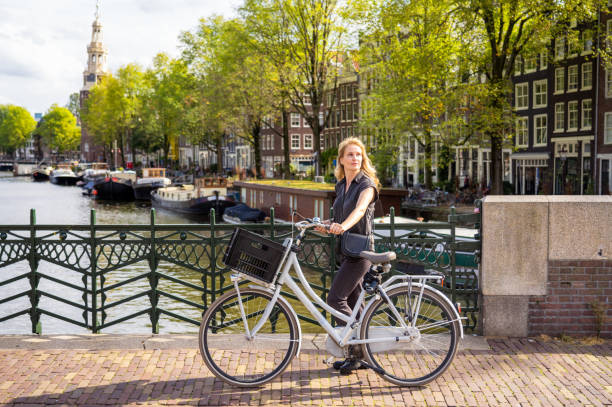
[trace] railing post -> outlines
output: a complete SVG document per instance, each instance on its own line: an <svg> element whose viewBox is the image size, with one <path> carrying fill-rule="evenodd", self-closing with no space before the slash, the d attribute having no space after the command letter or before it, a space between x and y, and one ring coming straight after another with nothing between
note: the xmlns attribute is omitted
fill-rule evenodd
<svg viewBox="0 0 612 407"><path fill-rule="evenodd" d="M216 252L215 229L215 209L211 207L210 214L210 233L211 243L210 260L211 280L211 284L212 288L211 293L211 303L216 300L216 266ZM218 287L222 288L221 285Z"/></svg>
<svg viewBox="0 0 612 407"><path fill-rule="evenodd" d="M454 204L450 209L450 214L448 218L450 225L450 244L451 252L450 250L451 272L451 299L453 304L456 304L457 299L456 284L456 229L456 210Z"/></svg>
<svg viewBox="0 0 612 407"><path fill-rule="evenodd" d="M30 209L30 249L29 256L30 272L29 274L30 292L29 296L31 305L30 312L30 316L32 328L32 333L38 334L42 334L42 326L40 320L40 311L38 310L38 306L40 295L38 292L38 285L40 278L37 272L38 265L36 237L36 214L35 209Z"/></svg>
<svg viewBox="0 0 612 407"><path fill-rule="evenodd" d="M159 295L157 291L159 277L157 273L157 267L159 262L156 253L156 235L155 231L156 217L156 212L154 208L152 208L150 214L150 248L149 263L150 271L149 276L150 292L149 297L151 304L150 318L152 326L152 333L157 334L159 333L159 318L158 303Z"/></svg>
<svg viewBox="0 0 612 407"><path fill-rule="evenodd" d="M390 238L389 247L391 251L395 251L395 213L394 208L392 205L390 208Z"/></svg>
<svg viewBox="0 0 612 407"><path fill-rule="evenodd" d="M270 237L273 241L275 237L275 218L274 207L270 207Z"/></svg>
<svg viewBox="0 0 612 407"><path fill-rule="evenodd" d="M336 235L332 234L328 234L329 238L330 251L329 274L333 281L336 267ZM323 275L322 283L323 289L322 296L322 300L325 301L328 293L326 281L327 281L327 276ZM330 218L328 219L333 219L333 207L330 207ZM327 311L323 310L323 317L327 318L326 312ZM332 317L332 325L335 326L335 321Z"/></svg>
<svg viewBox="0 0 612 407"><path fill-rule="evenodd" d="M91 209L90 214L90 246L91 250L90 257L90 274L91 278L92 300L92 333L98 333L97 306L97 253L96 227L96 214L95 209Z"/></svg>

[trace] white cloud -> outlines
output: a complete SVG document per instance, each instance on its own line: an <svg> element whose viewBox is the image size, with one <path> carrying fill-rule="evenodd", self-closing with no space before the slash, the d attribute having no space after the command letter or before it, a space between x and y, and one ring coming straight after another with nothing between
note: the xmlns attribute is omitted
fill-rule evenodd
<svg viewBox="0 0 612 407"><path fill-rule="evenodd" d="M16 1L0 0L0 87L0 103L12 103L26 107L31 113L45 112L52 103L66 104L71 93L78 92L82 84L82 75L87 59L86 47L91 37L91 25L94 19L96 0L22 0ZM196 28L199 18L217 14L228 16L234 15L233 10L240 4L240 0L215 1L211 0L101 0L100 14L103 27L104 43L108 50L108 68L112 71L134 61L145 67L150 65L153 57L159 52L165 52L177 57L178 36L181 32Z"/></svg>

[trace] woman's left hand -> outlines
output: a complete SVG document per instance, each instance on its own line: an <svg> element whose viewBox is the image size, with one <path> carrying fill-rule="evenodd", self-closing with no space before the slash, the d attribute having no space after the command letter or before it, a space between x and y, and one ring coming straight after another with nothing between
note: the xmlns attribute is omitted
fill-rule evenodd
<svg viewBox="0 0 612 407"><path fill-rule="evenodd" d="M345 230L343 226L341 224L337 223L332 223L329 229L329 233L339 235L345 232Z"/></svg>

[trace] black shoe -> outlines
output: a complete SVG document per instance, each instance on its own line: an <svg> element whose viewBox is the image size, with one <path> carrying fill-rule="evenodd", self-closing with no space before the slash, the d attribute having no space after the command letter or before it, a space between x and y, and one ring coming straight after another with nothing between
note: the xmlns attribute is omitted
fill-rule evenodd
<svg viewBox="0 0 612 407"><path fill-rule="evenodd" d="M343 365L352 359L349 358L344 360L336 361L332 365L335 370L340 370ZM367 369L367 367L360 363L360 365L358 369Z"/></svg>
<svg viewBox="0 0 612 407"><path fill-rule="evenodd" d="M341 374L343 375L347 375L351 373L353 371L359 369L364 369L367 367L363 365L362 365L361 361L357 359L349 358L350 359L346 359L339 369Z"/></svg>

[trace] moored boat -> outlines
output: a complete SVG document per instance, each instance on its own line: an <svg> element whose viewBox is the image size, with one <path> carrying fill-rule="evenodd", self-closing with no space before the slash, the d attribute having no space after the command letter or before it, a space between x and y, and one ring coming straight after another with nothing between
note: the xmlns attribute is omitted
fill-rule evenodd
<svg viewBox="0 0 612 407"><path fill-rule="evenodd" d="M143 177L136 180L136 183L133 185L134 189L134 196L136 200L151 200L151 192L160 188L171 186L171 180L165 176L165 168L143 168Z"/></svg>
<svg viewBox="0 0 612 407"><path fill-rule="evenodd" d="M66 185L70 186L75 185L79 178L72 170L70 164L58 164L58 166L52 170L49 176L49 180L54 184L61 185Z"/></svg>
<svg viewBox="0 0 612 407"><path fill-rule="evenodd" d="M50 174L53 169L52 167L45 165L41 165L33 170L32 175L33 180L36 181L48 181L50 178Z"/></svg>
<svg viewBox="0 0 612 407"><path fill-rule="evenodd" d="M234 206L230 207L225 210L222 217L224 222L232 224L240 224L259 223L263 222L267 218L264 212L256 208L252 208L243 203L238 203Z"/></svg>
<svg viewBox="0 0 612 407"><path fill-rule="evenodd" d="M123 201L134 201L134 192L133 185L136 179L136 173L133 171L113 171L109 173L107 177L99 181L94 181L92 194L98 199L104 200Z"/></svg>
<svg viewBox="0 0 612 407"><path fill-rule="evenodd" d="M222 216L225 209L235 205L236 203L232 197L227 196L226 183L224 179L217 179L201 178L196 180L196 185L189 185L173 186L157 189L151 193L151 201L153 206L188 215L199 216L209 216L210 210L214 208L217 216Z"/></svg>
<svg viewBox="0 0 612 407"><path fill-rule="evenodd" d="M107 177L109 171L108 164L103 162L101 163L92 163L91 166L83 171L82 178L83 183L86 184L91 181L96 182L101 180Z"/></svg>

